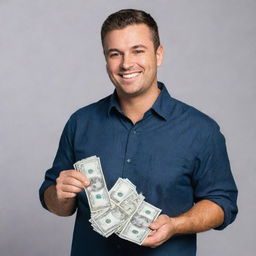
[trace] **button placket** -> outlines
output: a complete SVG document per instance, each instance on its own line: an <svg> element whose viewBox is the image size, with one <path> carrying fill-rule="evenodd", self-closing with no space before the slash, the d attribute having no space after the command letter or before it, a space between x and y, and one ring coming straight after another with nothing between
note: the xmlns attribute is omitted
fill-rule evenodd
<svg viewBox="0 0 256 256"><path fill-rule="evenodd" d="M128 176L130 172L131 174L131 168L133 168L135 158L134 160L133 158L135 157L137 149L137 142L138 144L137 137L137 131L134 127L132 128L131 128L128 135L126 152L125 157L125 165L123 171L123 175L127 177L127 174Z"/></svg>

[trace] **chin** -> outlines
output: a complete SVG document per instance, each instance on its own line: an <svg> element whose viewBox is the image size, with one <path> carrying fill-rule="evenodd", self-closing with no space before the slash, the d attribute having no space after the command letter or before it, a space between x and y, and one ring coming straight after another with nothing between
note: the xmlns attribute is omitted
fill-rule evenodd
<svg viewBox="0 0 256 256"><path fill-rule="evenodd" d="M138 89L136 90L129 90L131 91L127 90L119 90L119 93L124 96L129 97L133 97L141 95L143 92L143 90Z"/></svg>

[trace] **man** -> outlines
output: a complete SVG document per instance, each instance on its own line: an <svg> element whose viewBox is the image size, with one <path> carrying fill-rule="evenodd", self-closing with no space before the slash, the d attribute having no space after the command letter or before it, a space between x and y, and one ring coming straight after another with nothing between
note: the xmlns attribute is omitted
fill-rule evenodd
<svg viewBox="0 0 256 256"><path fill-rule="evenodd" d="M101 34L108 75L115 87L114 93L98 102L85 107L73 114L67 123L62 134L58 151L51 169L46 172L45 180L40 189L40 196L43 206L57 215L66 216L72 215L77 209L77 215L74 231L71 255L118 255L168 255L191 256L196 254L196 233L212 229L223 229L234 220L237 213L236 199L237 191L230 169L224 138L220 132L217 124L211 119L197 110L171 97L163 84L157 81L157 67L161 65L163 57L163 47L160 43L157 25L150 15L142 11L128 9L120 11L109 16L102 26ZM118 177L129 178L144 195L148 202L162 209L162 213L151 225L152 232L140 247L114 235L108 238L102 237L93 231L88 221L90 212L84 190L89 184L89 180L71 167L75 162L95 154L100 157L108 189L112 187Z"/></svg>

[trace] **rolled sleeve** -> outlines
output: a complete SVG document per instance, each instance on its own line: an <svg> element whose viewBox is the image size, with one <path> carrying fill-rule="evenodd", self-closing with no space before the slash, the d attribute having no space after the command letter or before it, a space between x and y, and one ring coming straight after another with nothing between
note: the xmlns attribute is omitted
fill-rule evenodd
<svg viewBox="0 0 256 256"><path fill-rule="evenodd" d="M46 171L45 176L44 182L42 184L39 190L39 196L42 206L46 209L48 208L47 207L44 201L44 193L47 188L52 185L56 184L56 179L58 178L59 174L62 170L73 169L73 164L75 161L73 146L73 123L71 119L69 119L65 126L60 139L59 145L52 167Z"/></svg>
<svg viewBox="0 0 256 256"><path fill-rule="evenodd" d="M237 197L238 191L231 171L225 143L225 139L219 130L219 127L215 127L212 132L209 136L198 156L197 161L196 167L193 174L194 188L194 198L195 202L205 199L209 200L217 204L223 209L224 213L224 220L223 224L215 228L217 230L221 230L234 221L238 211L237 204Z"/></svg>

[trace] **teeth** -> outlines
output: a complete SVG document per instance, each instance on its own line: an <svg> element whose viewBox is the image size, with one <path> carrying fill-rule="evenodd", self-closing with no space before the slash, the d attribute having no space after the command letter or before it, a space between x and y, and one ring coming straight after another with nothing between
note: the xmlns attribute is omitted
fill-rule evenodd
<svg viewBox="0 0 256 256"><path fill-rule="evenodd" d="M133 74L122 75L123 78L129 78L127 79L132 78L138 76L140 73L131 73Z"/></svg>

